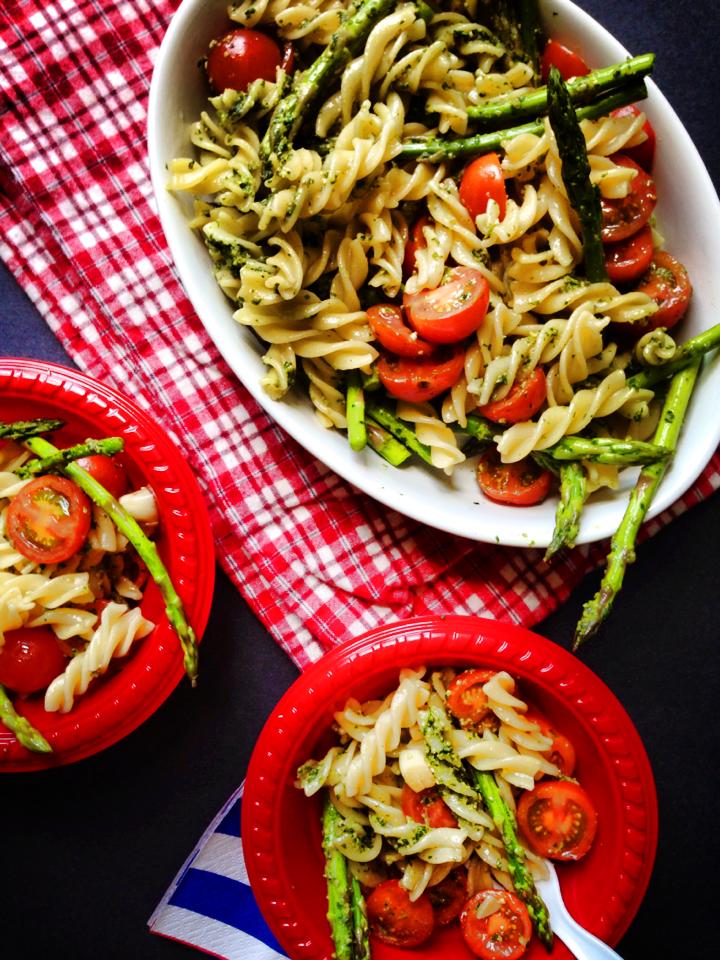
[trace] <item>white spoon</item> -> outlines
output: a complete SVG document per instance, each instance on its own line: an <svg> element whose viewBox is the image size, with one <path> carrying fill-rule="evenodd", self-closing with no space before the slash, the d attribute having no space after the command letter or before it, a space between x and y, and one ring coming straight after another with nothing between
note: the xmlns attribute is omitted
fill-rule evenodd
<svg viewBox="0 0 720 960"><path fill-rule="evenodd" d="M554 866L546 861L548 872L548 879L536 880L536 886L549 911L551 926L555 934L573 953L578 960L622 960L613 949L583 927L572 918L563 901L560 887Z"/></svg>

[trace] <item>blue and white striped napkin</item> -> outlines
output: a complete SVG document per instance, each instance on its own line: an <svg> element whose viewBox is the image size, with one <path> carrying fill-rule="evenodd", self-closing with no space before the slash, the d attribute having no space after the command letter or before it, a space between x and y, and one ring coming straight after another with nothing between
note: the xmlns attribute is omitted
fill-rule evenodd
<svg viewBox="0 0 720 960"><path fill-rule="evenodd" d="M240 828L243 785L241 785L215 817L182 867L148 922L150 931L197 948L223 960L286 960L286 956L262 917L251 890L244 860Z"/></svg>

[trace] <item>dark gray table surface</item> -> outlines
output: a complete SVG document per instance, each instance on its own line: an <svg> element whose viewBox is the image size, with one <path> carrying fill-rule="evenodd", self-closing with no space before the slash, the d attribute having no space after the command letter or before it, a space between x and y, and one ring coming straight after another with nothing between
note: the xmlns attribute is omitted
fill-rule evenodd
<svg viewBox="0 0 720 960"><path fill-rule="evenodd" d="M202 652L202 681L194 692L184 682L157 713L127 739L98 756L46 774L4 776L0 785L4 878L0 899L1 937L7 956L32 960L50 955L85 960L191 958L197 952L146 933L146 920L207 823L244 776L251 750L266 716L298 673L221 573ZM628 960L658 957L708 958L717 955L713 935L720 845L712 816L716 813L720 660L718 649L720 501L715 497L686 513L641 547L611 621L582 656L623 702L645 742L655 774L660 810L660 837L655 868L646 898L618 950ZM653 49L659 55L655 77L694 139L717 187L720 182L716 123L718 0L658 4L649 0L583 0L582 6L611 30L634 54ZM6 269L0 268L0 339L2 354L71 362ZM535 629L566 647L583 604L598 586L598 573L589 575L564 606Z"/></svg>

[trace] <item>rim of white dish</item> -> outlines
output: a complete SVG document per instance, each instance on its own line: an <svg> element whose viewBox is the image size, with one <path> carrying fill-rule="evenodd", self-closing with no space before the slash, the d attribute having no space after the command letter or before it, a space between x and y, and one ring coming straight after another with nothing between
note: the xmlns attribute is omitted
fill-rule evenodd
<svg viewBox="0 0 720 960"><path fill-rule="evenodd" d="M368 495L404 515L438 529L476 541L523 547L546 547L552 536L556 498L531 508L508 507L487 501L474 487L473 470L460 468L453 480L420 465L395 470L370 451L353 452L340 432L326 430L315 421L309 399L296 395L274 402L259 385L264 369L251 333L232 321L233 306L216 285L202 241L190 231L181 201L166 190L167 161L179 153L168 145L182 141L179 122L189 123L191 118L180 118L167 109L175 101L178 81L172 74L173 59L182 49L204 50L210 37L218 35L227 24L225 0L185 0L174 15L160 48L151 82L148 117L148 145L151 177L160 219L181 282L205 329L238 379L273 420L322 463ZM720 261L720 235L710 227L720 221L720 204L705 166L680 121L653 81L648 82L647 112L658 134L658 154L653 174L658 183L660 220L663 227L662 206L670 207L672 170L680 166L691 172L692 196L685 196L685 222L667 224L671 251L687 264L684 248L705 267L691 272L695 291L691 315L698 319L693 333L709 327L720 300L720 278L714 279L712 265ZM684 428L677 453L648 512L649 520L684 494L703 470L720 441L720 419L712 415L712 397L720 387L720 365L716 359L704 367ZM545 20L552 16L553 36L581 49L591 65L623 60L630 54L607 30L569 0L540 0ZM625 470L619 491L598 491L585 507L577 544L589 543L611 536L619 524L636 472ZM184 56L183 73L193 76L186 66L200 58ZM687 236L687 221L693 221L693 238Z"/></svg>

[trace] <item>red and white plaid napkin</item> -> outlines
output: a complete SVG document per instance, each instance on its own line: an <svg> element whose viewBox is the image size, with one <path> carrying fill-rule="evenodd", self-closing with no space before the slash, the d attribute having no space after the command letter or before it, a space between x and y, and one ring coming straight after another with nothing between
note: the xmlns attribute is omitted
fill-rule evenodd
<svg viewBox="0 0 720 960"><path fill-rule="evenodd" d="M6 0L0 7L0 82L3 92L0 150L0 254L80 368L138 400L176 437L204 486L212 516L218 559L274 637L302 668L338 641L386 621L426 613L478 614L532 626L563 601L586 572L603 560L606 546L583 547L547 566L540 552L478 544L436 531L389 510L340 479L280 431L230 372L198 320L178 281L154 207L146 154L146 109L154 59L177 2L170 0ZM720 483L720 459L716 456L687 497L646 527L650 531L710 493Z"/></svg>

